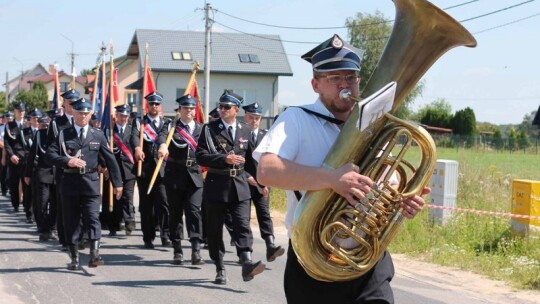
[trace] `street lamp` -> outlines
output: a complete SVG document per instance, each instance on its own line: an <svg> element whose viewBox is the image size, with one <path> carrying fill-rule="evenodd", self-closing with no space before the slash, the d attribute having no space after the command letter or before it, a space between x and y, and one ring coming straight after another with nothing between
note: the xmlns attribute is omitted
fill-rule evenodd
<svg viewBox="0 0 540 304"><path fill-rule="evenodd" d="M63 34L60 35L65 38L67 40L71 42L71 53L69 53L69 54L71 58L71 72L73 77L75 77L74 68L74 61L76 53L75 55L74 50L74 44L73 40L72 40L68 37Z"/></svg>

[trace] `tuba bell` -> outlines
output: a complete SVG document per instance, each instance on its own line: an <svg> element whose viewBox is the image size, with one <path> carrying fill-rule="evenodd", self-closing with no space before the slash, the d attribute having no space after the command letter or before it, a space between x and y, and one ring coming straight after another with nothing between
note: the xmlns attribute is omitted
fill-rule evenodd
<svg viewBox="0 0 540 304"><path fill-rule="evenodd" d="M427 131L413 123L401 120L388 113L373 122L364 130L360 131L358 124L360 112L357 103L324 161L323 167L338 168L350 162L358 165L361 174L369 177L376 182L371 191L352 208L347 200L331 190L309 191L304 195L296 209L292 227L291 241L300 263L310 276L320 281L350 281L368 272L378 261L397 232L403 218L399 202L420 193L432 176L436 160L434 143ZM382 55L360 98L354 99L349 92L340 92L340 98L352 98L357 102L369 96L385 85L393 81L397 83L394 102L390 113L394 112L411 89L437 59L450 49L457 46L476 47L476 40L464 27L443 11L426 0L394 0L396 16L392 32ZM422 154L417 168L408 161L405 155L411 145L417 145ZM394 176L399 176L397 185L391 184Z"/></svg>

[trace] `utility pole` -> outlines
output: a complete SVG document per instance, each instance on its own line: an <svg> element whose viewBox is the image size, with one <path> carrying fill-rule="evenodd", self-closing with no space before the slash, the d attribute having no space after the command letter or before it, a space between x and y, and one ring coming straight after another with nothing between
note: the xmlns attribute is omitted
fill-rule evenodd
<svg viewBox="0 0 540 304"><path fill-rule="evenodd" d="M18 91L19 93L22 89L23 77L24 71L24 67L23 62L18 59L14 57L12 58L21 64L21 72L19 80Z"/></svg>
<svg viewBox="0 0 540 304"><path fill-rule="evenodd" d="M213 11L209 3L205 3L205 19L206 23L205 28L205 60L204 69L205 83L204 102L205 106L204 107L205 121L207 120L210 111L209 107L210 93L210 37L213 20L213 18L210 18L210 13Z"/></svg>
<svg viewBox="0 0 540 304"><path fill-rule="evenodd" d="M71 39L66 36L62 34L61 34L65 39L71 42L71 53L68 53L69 56L70 54L71 60L71 73L72 77L75 77L75 56L78 56L78 54L75 54L74 51L74 43Z"/></svg>
<svg viewBox="0 0 540 304"><path fill-rule="evenodd" d="M8 94L9 84L8 85L9 77L8 72L6 72L6 78L5 87L6 87L5 94L5 98L6 110L9 102Z"/></svg>

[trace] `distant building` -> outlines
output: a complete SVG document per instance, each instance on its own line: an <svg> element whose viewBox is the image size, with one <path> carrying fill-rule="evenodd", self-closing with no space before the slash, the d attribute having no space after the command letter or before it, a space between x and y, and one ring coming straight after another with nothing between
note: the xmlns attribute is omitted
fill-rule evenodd
<svg viewBox="0 0 540 304"><path fill-rule="evenodd" d="M210 110L216 106L219 98L225 89L231 90L244 97L246 103L258 102L264 109L263 117L274 117L278 112L278 106L279 76L293 76L293 74L279 35L257 35L233 33L225 33L213 32L211 40L210 83L210 96L209 104ZM135 77L129 77L134 80L126 90L130 94L141 87L142 81L136 82L143 76L146 45L148 45L149 64L152 70L157 90L164 95L163 111L167 115L171 115L176 107L175 100L184 94L185 88L190 78L195 61L199 61L200 69L196 75L201 97L204 98L204 85L205 33L192 31L146 30L136 30L127 51L126 60L136 60ZM139 91L137 101L139 105L141 97Z"/></svg>

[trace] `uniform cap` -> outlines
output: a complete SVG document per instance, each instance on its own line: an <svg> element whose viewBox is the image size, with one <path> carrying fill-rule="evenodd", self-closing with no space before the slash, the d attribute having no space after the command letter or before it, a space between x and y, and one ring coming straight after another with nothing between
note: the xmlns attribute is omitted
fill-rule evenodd
<svg viewBox="0 0 540 304"><path fill-rule="evenodd" d="M43 116L42 112L36 108L36 109L33 110L28 113L28 116L31 117L35 117L39 118Z"/></svg>
<svg viewBox="0 0 540 304"><path fill-rule="evenodd" d="M123 105L116 106L115 109L117 114L128 115L129 115L130 111L130 107L126 104L121 104Z"/></svg>
<svg viewBox="0 0 540 304"><path fill-rule="evenodd" d="M243 101L243 97L235 93L228 90L225 90L223 94L221 96L219 100L220 105L221 104L227 104L234 105L238 107L240 107Z"/></svg>
<svg viewBox="0 0 540 304"><path fill-rule="evenodd" d="M20 111L26 111L25 104L23 102L19 102L19 103L14 104L14 109L16 109Z"/></svg>
<svg viewBox="0 0 540 304"><path fill-rule="evenodd" d="M305 54L301 56L301 58L311 63L315 72L324 72L342 70L349 70L360 71L360 58L364 52L346 43L336 34Z"/></svg>
<svg viewBox="0 0 540 304"><path fill-rule="evenodd" d="M179 107L195 107L197 102L195 98L193 98L193 96L189 94L182 96L175 100L178 103Z"/></svg>
<svg viewBox="0 0 540 304"><path fill-rule="evenodd" d="M61 97L66 101L70 101L71 103L76 101L80 98L80 94L75 90L73 89L71 89L61 94Z"/></svg>
<svg viewBox="0 0 540 304"><path fill-rule="evenodd" d="M154 91L152 92L146 96L145 95L145 99L149 102L156 103L160 104L163 100L163 95L156 91Z"/></svg>
<svg viewBox="0 0 540 304"><path fill-rule="evenodd" d="M91 111L91 107L92 107L90 102L86 101L86 99L82 98L79 99L73 103L72 102L73 110L75 111L83 113L90 113Z"/></svg>
<svg viewBox="0 0 540 304"><path fill-rule="evenodd" d="M262 107L257 104L259 103L256 102L242 107L246 113L249 113L257 115L262 115Z"/></svg>

